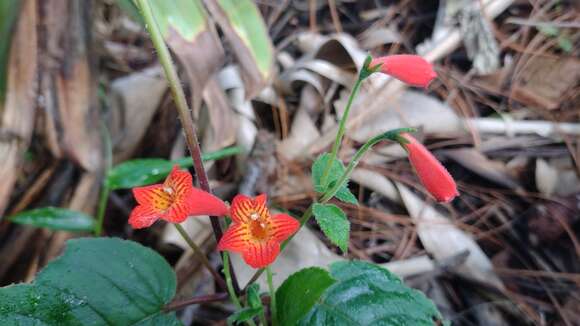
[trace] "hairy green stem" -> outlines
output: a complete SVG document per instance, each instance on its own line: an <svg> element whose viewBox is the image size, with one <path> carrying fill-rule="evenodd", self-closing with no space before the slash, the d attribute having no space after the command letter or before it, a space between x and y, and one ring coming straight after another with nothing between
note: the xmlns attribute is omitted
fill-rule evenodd
<svg viewBox="0 0 580 326"><path fill-rule="evenodd" d="M271 320L271 324L274 326L278 326L277 311L276 301L275 290L273 284L273 276L272 271L270 266L268 266L267 268L266 266L267 277L267 281L269 289L270 295L270 304Z"/></svg>
<svg viewBox="0 0 580 326"><path fill-rule="evenodd" d="M227 288L230 298L235 306L238 310L242 309L242 305L236 293L236 289L235 289L233 284L231 271L230 260L228 252L223 252L223 258L222 258L224 265L224 273L226 281ZM253 320L249 320L245 322L251 326L257 326Z"/></svg>
<svg viewBox="0 0 580 326"><path fill-rule="evenodd" d="M99 199L97 213L97 224L95 225L94 234L97 237L101 236L103 228L105 211L107 206L108 198L110 193L110 189L106 181L104 181L99 195Z"/></svg>
<svg viewBox="0 0 580 326"><path fill-rule="evenodd" d="M329 174L332 163L336 158L346 129L346 124L352 104L360 88L361 84L364 78L361 72L358 77L352 90L347 103L345 110L341 119L339 123L339 127L331 152L330 158L327 162L321 179L321 184L325 186Z"/></svg>
<svg viewBox="0 0 580 326"><path fill-rule="evenodd" d="M179 79L176 71L169 51L163 39L160 29L156 22L150 5L148 0L136 0L137 3L142 13L145 24L149 32L154 46L157 51L160 63L162 65L172 93L182 125L185 135L186 142L192 158L196 175L201 189L207 192L211 192L207 176L203 165L201 151L190 111ZM219 243L223 233L217 217L210 216L211 223L216 241ZM237 288L237 281L233 273L232 278L235 288Z"/></svg>

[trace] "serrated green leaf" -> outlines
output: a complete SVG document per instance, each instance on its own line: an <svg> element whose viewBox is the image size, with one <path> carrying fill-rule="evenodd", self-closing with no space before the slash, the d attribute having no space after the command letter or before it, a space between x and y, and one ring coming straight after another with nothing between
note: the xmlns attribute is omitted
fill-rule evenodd
<svg viewBox="0 0 580 326"><path fill-rule="evenodd" d="M173 314L163 314L162 309L175 296L176 286L176 279L172 269L162 257L152 250L130 241L111 238L82 238L68 241L64 254L47 265L38 275L34 283L14 285L0 289L0 325L46 325L50 326L65 325L154 325L172 326L180 324Z"/></svg>
<svg viewBox="0 0 580 326"><path fill-rule="evenodd" d="M46 228L54 230L73 231L92 231L95 223L94 219L90 216L82 212L62 208L52 207L44 207L36 209L24 211L10 217L11 222L21 224Z"/></svg>
<svg viewBox="0 0 580 326"><path fill-rule="evenodd" d="M312 308L327 288L336 282L325 269L315 267L303 269L289 276L279 288L276 292L276 296L278 316L278 320L281 326L292 325L296 325Z"/></svg>
<svg viewBox="0 0 580 326"><path fill-rule="evenodd" d="M351 192L347 187L344 186L339 189L335 195L336 198L343 202L355 205L358 205L358 201L357 199Z"/></svg>
<svg viewBox="0 0 580 326"><path fill-rule="evenodd" d="M325 184L322 184L322 178L328 162L330 159L330 153L322 153L315 161L312 166L312 179L314 190L318 193L322 194L334 185L343 174L345 172L345 168L342 162L336 159L331 164L326 180ZM335 195L336 198L344 202L356 205L358 205L358 202L356 198L351 192L348 187L348 182L346 182L338 191Z"/></svg>
<svg viewBox="0 0 580 326"><path fill-rule="evenodd" d="M343 252L347 251L348 247L350 228L350 223L345 214L338 206L331 204L323 204L315 203L313 206L313 213L317 222L326 236L330 239L332 243L338 246Z"/></svg>
<svg viewBox="0 0 580 326"><path fill-rule="evenodd" d="M247 302L250 308L258 308L263 306L262 303L260 296L259 289L259 284L257 283L253 283L248 287L247 294Z"/></svg>
<svg viewBox="0 0 580 326"><path fill-rule="evenodd" d="M436 321L442 318L434 304L419 291L409 288L396 276L385 269L373 264L359 261L352 261L348 262L338 262L331 265L329 274L338 281L328 288L314 307L299 324L303 326L326 325L417 325L431 326L436 325Z"/></svg>
<svg viewBox="0 0 580 326"><path fill-rule="evenodd" d="M170 172L173 166L177 164L183 168L188 168L194 165L190 156L184 158L172 161L154 158L146 159L136 159L123 162L114 167L108 172L106 182L111 190L126 189L152 184L164 179ZM216 160L237 154L241 152L240 147L229 147L224 149L202 155L203 161Z"/></svg>
<svg viewBox="0 0 580 326"><path fill-rule="evenodd" d="M256 308L247 307L237 311L227 318L227 324L230 325L247 321L253 318L259 314L262 313L263 308L262 307Z"/></svg>

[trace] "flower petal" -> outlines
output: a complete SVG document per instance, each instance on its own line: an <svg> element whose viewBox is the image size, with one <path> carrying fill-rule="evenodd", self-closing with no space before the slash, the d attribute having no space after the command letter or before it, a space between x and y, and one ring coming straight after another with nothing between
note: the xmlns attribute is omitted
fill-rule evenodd
<svg viewBox="0 0 580 326"><path fill-rule="evenodd" d="M181 170L178 165L174 165L172 170L166 179L164 183L164 187L169 188L175 192L174 197L174 201L180 201L186 199L190 194L192 187L193 189L192 175L187 171Z"/></svg>
<svg viewBox="0 0 580 326"><path fill-rule="evenodd" d="M276 240L271 240L266 242L255 242L245 248L244 252L242 252L242 256L245 262L249 265L254 268L262 268L267 266L274 262L280 251L280 245Z"/></svg>
<svg viewBox="0 0 580 326"><path fill-rule="evenodd" d="M266 219L269 217L269 213L268 209L266 205L266 196L265 194L257 196L255 199L248 197L244 195L239 194L234 197L232 203L231 210L230 214L233 221L239 223L249 223L251 220L251 215L257 212L262 219Z"/></svg>
<svg viewBox="0 0 580 326"><path fill-rule="evenodd" d="M284 241L298 230L300 225L299 221L292 217L288 215L284 214L277 214L272 217L269 224L271 236L277 241L280 242Z"/></svg>
<svg viewBox="0 0 580 326"><path fill-rule="evenodd" d="M403 145L408 152L409 159L423 185L429 192L434 197L441 202L448 202L458 195L456 183L445 167L435 158L433 154L414 138L409 134L405 133L400 135L409 142Z"/></svg>
<svg viewBox="0 0 580 326"><path fill-rule="evenodd" d="M242 252L249 246L250 232L247 226L248 225L233 223L227 230L223 235L218 244L217 249L221 251L225 251Z"/></svg>
<svg viewBox="0 0 580 326"><path fill-rule="evenodd" d="M267 195L265 194L261 194L257 196L256 196L254 200L255 204L258 205L265 206L267 202Z"/></svg>
<svg viewBox="0 0 580 326"><path fill-rule="evenodd" d="M247 214L245 212L249 203L251 203L252 199L242 194L238 194L233 198L230 211L230 216L233 221L237 223L246 223L248 218Z"/></svg>
<svg viewBox="0 0 580 326"><path fill-rule="evenodd" d="M143 205L138 205L133 209L131 213L128 221L132 228L136 229L145 228L150 226L159 219L159 214L151 207Z"/></svg>
<svg viewBox="0 0 580 326"><path fill-rule="evenodd" d="M151 186L137 187L132 189L133 194L138 204L148 206L161 212L168 208L172 204L172 199L170 195L163 190L164 185L160 184L150 185Z"/></svg>

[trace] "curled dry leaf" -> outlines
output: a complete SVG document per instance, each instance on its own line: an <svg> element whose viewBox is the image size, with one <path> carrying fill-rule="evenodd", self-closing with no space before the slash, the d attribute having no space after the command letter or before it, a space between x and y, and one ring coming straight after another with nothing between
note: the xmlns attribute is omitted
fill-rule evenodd
<svg viewBox="0 0 580 326"><path fill-rule="evenodd" d="M39 73L40 83L40 93L45 100L44 104L47 115L47 122L46 131L50 149L56 158L67 157L89 171L98 171L103 165L103 156L101 152L100 120L97 101L97 79L94 74L95 70L93 57L96 53L91 50L90 29L92 25L83 20L88 18L89 3L75 2L70 4L54 0L42 1L42 23L45 29L44 34L47 38L41 42L45 47L44 59L50 58L50 63L41 64Z"/></svg>
<svg viewBox="0 0 580 326"><path fill-rule="evenodd" d="M114 149L114 162L121 162L131 157L134 151L144 135L160 103L163 96L167 89L167 84L160 66L154 66L149 68L117 79L112 82L111 87L113 96L111 103L112 120L109 129L113 144Z"/></svg>
<svg viewBox="0 0 580 326"><path fill-rule="evenodd" d="M517 181L509 173L508 169L502 162L490 160L480 152L473 148L461 148L463 149L446 150L445 153L446 156L460 164L464 167L481 176L500 185L504 186L511 189L516 189L521 187Z"/></svg>
<svg viewBox="0 0 580 326"><path fill-rule="evenodd" d="M237 115L237 124L238 126L236 136L237 144L243 148L245 153L249 153L255 142L257 134L257 128L255 124L255 115L251 101L247 100L245 97L245 89L238 69L234 66L229 66L220 71L218 77L218 81L222 89L228 93L230 103Z"/></svg>

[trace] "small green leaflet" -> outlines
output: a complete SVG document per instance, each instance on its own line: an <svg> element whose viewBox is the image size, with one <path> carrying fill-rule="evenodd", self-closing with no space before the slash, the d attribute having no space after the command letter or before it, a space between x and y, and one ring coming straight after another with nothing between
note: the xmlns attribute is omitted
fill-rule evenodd
<svg viewBox="0 0 580 326"><path fill-rule="evenodd" d="M323 204L315 203L313 206L313 212L317 222L326 236L330 239L332 243L336 245L344 252L346 252L348 248L350 229L350 223L345 214L338 206L331 204Z"/></svg>
<svg viewBox="0 0 580 326"><path fill-rule="evenodd" d="M325 269L314 267L303 269L289 276L277 290L275 295L277 303L278 319L280 325L285 326L296 325L313 307L327 288L336 282Z"/></svg>
<svg viewBox="0 0 580 326"><path fill-rule="evenodd" d="M36 209L24 211L10 217L10 221L14 223L46 228L54 230L71 231L83 232L84 231L89 232L93 230L95 221L92 217L82 212L63 208L51 207L44 207Z"/></svg>
<svg viewBox="0 0 580 326"><path fill-rule="evenodd" d="M112 238L83 238L68 241L64 254L47 265L37 276L33 284L21 284L0 288L0 325L36 325L40 326L79 325L140 325L173 326L181 324L174 314L165 314L162 308L174 298L176 287L176 277L170 265L158 253L135 242Z"/></svg>
<svg viewBox="0 0 580 326"><path fill-rule="evenodd" d="M326 184L322 185L322 177L328 161L330 158L330 153L322 153L312 165L312 181L316 192L322 194L334 185L343 174L345 172L345 168L341 161L335 159L332 163L327 178ZM344 202L356 205L358 205L358 202L356 198L350 191L348 187L348 182L346 182L338 191L335 195L336 198Z"/></svg>
<svg viewBox="0 0 580 326"><path fill-rule="evenodd" d="M402 325L435 326L442 317L433 303L420 292L408 287L396 276L385 269L371 263L359 261L346 261L335 263L330 266L330 274L337 281L327 289L307 315L298 325L305 326L313 326L334 325L338 326L363 325Z"/></svg>

